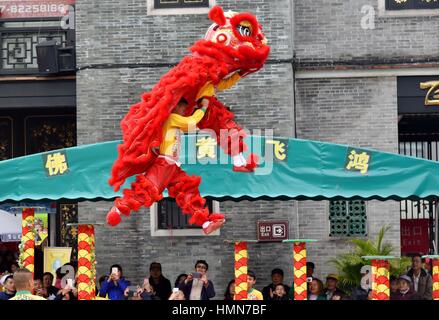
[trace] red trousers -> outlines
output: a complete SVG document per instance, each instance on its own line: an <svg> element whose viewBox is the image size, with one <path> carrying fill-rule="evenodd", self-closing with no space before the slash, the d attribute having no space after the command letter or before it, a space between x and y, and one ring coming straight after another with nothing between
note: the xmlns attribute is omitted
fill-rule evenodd
<svg viewBox="0 0 439 320"><path fill-rule="evenodd" d="M142 207L149 207L154 203L163 198L162 192L167 188L170 197L175 198L178 206L182 209L183 213L192 215L188 223L200 225L209 220L209 210L205 206L205 199L201 197L198 189L201 182L201 178L197 176L188 176L179 166L167 159L162 157L157 157L154 162L144 174L140 174L136 176L136 181L133 182L130 189L123 189L123 197L115 199L115 205L124 215L129 215L132 210L137 211Z"/></svg>

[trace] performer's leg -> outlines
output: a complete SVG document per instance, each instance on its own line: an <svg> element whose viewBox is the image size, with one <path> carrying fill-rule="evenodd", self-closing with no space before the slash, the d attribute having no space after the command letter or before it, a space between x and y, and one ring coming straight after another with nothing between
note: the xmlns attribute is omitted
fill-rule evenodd
<svg viewBox="0 0 439 320"><path fill-rule="evenodd" d="M203 227L203 231L207 234L221 227L225 223L224 214L216 213L209 214L209 210L205 205L206 200L200 196L199 189L198 189L201 182L201 178L197 176L188 176L183 170L179 169L179 173L175 175L168 186L169 195L175 198L178 206L182 209L183 213L192 215L189 221L190 224L195 224Z"/></svg>
<svg viewBox="0 0 439 320"><path fill-rule="evenodd" d="M162 199L163 198L162 193L169 181L169 177L175 172L174 168L161 158L157 158L145 174L140 174L136 176L136 180L131 185L131 189L123 189L123 197L115 199L115 206L112 208L107 216L107 222L114 226L120 223L121 219L120 214L123 214L129 216L132 210L137 211L142 207L149 207L154 203Z"/></svg>

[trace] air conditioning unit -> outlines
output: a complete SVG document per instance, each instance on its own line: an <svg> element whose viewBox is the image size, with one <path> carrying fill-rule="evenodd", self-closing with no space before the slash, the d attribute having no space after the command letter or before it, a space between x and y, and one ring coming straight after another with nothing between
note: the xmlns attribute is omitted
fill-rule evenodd
<svg viewBox="0 0 439 320"><path fill-rule="evenodd" d="M40 43L36 45L38 67L40 73L45 74L55 74L59 73L72 72L76 70L75 61L75 51L74 47L63 47L55 40L48 40Z"/></svg>

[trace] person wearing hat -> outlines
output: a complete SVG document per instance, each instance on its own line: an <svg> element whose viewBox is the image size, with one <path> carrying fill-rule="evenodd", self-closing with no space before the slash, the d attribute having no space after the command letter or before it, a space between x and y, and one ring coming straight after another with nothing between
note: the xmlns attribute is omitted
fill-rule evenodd
<svg viewBox="0 0 439 320"><path fill-rule="evenodd" d="M15 287L15 283L12 274L8 274L3 276L0 280L0 285L3 286L3 292L0 292L0 300L8 300L14 297L16 292Z"/></svg>
<svg viewBox="0 0 439 320"><path fill-rule="evenodd" d="M412 283L412 281L410 277L406 275L401 275L398 280L399 290L393 295L391 295L391 300L414 300L415 298L415 292L411 289Z"/></svg>
<svg viewBox="0 0 439 320"><path fill-rule="evenodd" d="M269 300L273 299L275 290L277 285L282 283L286 292L289 293L291 288L287 285L283 284L283 283L284 278L284 274L283 270L279 268L274 268L271 273L272 283L263 288L262 292L264 301L265 300Z"/></svg>
<svg viewBox="0 0 439 320"><path fill-rule="evenodd" d="M161 301L162 300L168 300L171 295L172 291L171 284L169 280L162 275L162 267L160 263L156 262L152 262L150 265L150 273L149 282L153 287L155 290L155 296L159 297Z"/></svg>
<svg viewBox="0 0 439 320"><path fill-rule="evenodd" d="M327 300L331 300L333 295L338 295L336 296L344 297L345 296L345 292L338 288L337 286L339 278L338 275L334 274L329 274L326 278L326 287L324 291L324 293L326 296Z"/></svg>

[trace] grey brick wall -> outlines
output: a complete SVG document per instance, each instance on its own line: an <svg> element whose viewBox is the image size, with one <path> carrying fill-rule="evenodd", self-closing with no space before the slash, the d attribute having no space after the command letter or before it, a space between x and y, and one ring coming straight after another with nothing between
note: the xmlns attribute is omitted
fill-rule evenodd
<svg viewBox="0 0 439 320"><path fill-rule="evenodd" d="M294 7L295 31L294 38L294 49L299 63L304 64L312 62L320 62L325 64L332 61L344 60L349 61L368 61L388 59L396 60L420 59L432 58L437 60L437 52L439 52L439 43L437 39L437 35L433 30L439 29L439 16L425 17L378 17L378 0L318 0L314 1L300 0L294 0ZM360 27L361 19L364 15L360 9L365 5L370 5L374 7L376 14L374 30L365 30Z"/></svg>
<svg viewBox="0 0 439 320"><path fill-rule="evenodd" d="M115 1L107 0L94 1L90 0L77 0L76 5L77 65L82 66L93 64L112 63L125 64L148 63L175 63L188 53L187 48L197 40L203 37L207 29L213 23L207 18L207 14L154 16L147 16L146 0ZM263 0L255 1L216 1L226 10L232 10L241 12L248 11L256 14L273 49L270 59L287 59L292 57L291 24L291 1L285 0L267 1Z"/></svg>
<svg viewBox="0 0 439 320"><path fill-rule="evenodd" d="M346 144L397 153L398 134L397 115L396 78L392 77L384 78L360 78L297 80L296 89L297 134L300 138ZM330 239L329 234L329 207L327 201L305 201L299 203L300 220L300 235L307 238L313 238L321 241L309 245L309 259L317 264L316 275L323 278L327 273L335 271L333 265L326 263L335 255L348 249L345 239ZM396 256L400 251L400 230L399 203L392 201L368 201L367 206L368 236L374 239L382 226L390 224L391 228L384 238L396 247Z"/></svg>

